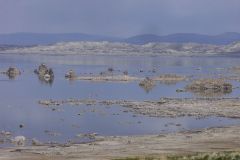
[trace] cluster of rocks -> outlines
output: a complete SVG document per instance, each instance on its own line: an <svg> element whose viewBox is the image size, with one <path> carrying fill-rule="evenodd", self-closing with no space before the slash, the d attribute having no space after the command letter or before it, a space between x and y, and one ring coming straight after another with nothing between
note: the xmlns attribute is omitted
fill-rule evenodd
<svg viewBox="0 0 240 160"><path fill-rule="evenodd" d="M0 73L5 74L10 78L8 79L15 79L19 74L20 76L21 72L18 68L14 67L10 67L5 71Z"/></svg>
<svg viewBox="0 0 240 160"><path fill-rule="evenodd" d="M40 80L48 83L52 83L54 79L54 73L52 69L52 68L47 67L45 64L41 64L38 68L39 69L35 69L34 72L36 74L37 74Z"/></svg>
<svg viewBox="0 0 240 160"><path fill-rule="evenodd" d="M114 74L109 75L108 73L111 73L115 70L112 68L108 68L106 73L104 72L98 76L82 76L78 77L74 71L75 70L70 70L65 74L65 78L71 80L80 80L103 81L140 81L139 86L141 87L147 92L151 91L156 85L156 82L164 83L169 84L175 84L180 81L184 81L189 79L185 76L178 75L174 74L165 74L155 77L150 78L148 77L144 78L140 77L134 77L128 76L128 72L126 71L123 72L123 75L112 75ZM179 92L188 91L197 94L201 96L221 96L225 94L231 93L233 88L232 84L225 81L227 79L223 79L217 78L215 79L203 79L195 80L190 84L185 87L185 90L182 90L178 89L177 92ZM45 64L41 64L38 68L33 71L38 75L40 81L52 84L54 79L54 74L53 70L46 65ZM21 74L21 72L18 68L14 67L10 67L4 72L0 72L6 74L10 79L14 79L17 76Z"/></svg>
<svg viewBox="0 0 240 160"><path fill-rule="evenodd" d="M24 146L26 141L26 137L22 136L19 136L13 137L12 133L7 131L1 131L0 134L0 141L3 143L9 143L13 144L17 146Z"/></svg>
<svg viewBox="0 0 240 160"><path fill-rule="evenodd" d="M0 143L8 143L12 144L16 146L23 146L27 144L28 142L27 138L26 137L21 135L17 136L12 136L14 135L10 132L6 131L1 131L0 134ZM32 139L31 142L31 143L33 146L37 146L42 145L42 143L36 139Z"/></svg>
<svg viewBox="0 0 240 160"><path fill-rule="evenodd" d="M196 80L194 81L190 84L185 87L187 91L188 91L199 94L207 96L215 95L216 94L218 95L231 93L233 88L232 84L227 82L223 79L199 79L201 80Z"/></svg>
<svg viewBox="0 0 240 160"><path fill-rule="evenodd" d="M10 78L14 78L22 73L20 71L18 68L14 67L9 67L6 73L9 77Z"/></svg>
<svg viewBox="0 0 240 160"><path fill-rule="evenodd" d="M38 75L40 81L43 82L49 83L52 84L54 79L54 73L52 69L53 68L50 68L44 64L42 64L38 67L39 68L34 70L34 73ZM21 71L16 67L12 67L12 66L10 67L5 71L0 72L2 74L4 74L8 76L10 80L11 79L15 79L17 76L21 75ZM70 77L73 77L73 75L74 74L70 73Z"/></svg>

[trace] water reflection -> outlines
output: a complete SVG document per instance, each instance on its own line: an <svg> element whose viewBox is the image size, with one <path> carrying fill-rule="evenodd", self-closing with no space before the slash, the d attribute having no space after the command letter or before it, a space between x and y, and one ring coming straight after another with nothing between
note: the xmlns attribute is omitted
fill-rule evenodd
<svg viewBox="0 0 240 160"><path fill-rule="evenodd" d="M52 86L54 81L54 77L47 79L42 76L39 76L38 74L38 79L41 84L46 85Z"/></svg>

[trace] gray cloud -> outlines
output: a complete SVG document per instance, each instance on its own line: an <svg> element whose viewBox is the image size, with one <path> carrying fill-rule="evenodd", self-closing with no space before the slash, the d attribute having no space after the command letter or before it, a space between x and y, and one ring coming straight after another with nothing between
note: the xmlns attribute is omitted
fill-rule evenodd
<svg viewBox="0 0 240 160"><path fill-rule="evenodd" d="M1 22L0 29L0 33L19 32L45 32L50 33L55 32L78 32L105 35L109 35L125 37L137 34L149 33L160 34L167 34L171 33L184 32L212 34L216 34L231 31L240 32L240 0L0 0L0 18Z"/></svg>

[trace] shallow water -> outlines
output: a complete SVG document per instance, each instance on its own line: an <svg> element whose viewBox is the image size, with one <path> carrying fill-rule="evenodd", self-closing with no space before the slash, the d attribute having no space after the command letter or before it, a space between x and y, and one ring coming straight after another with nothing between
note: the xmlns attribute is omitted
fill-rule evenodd
<svg viewBox="0 0 240 160"><path fill-rule="evenodd" d="M71 139L77 142L84 141L75 136L82 133L97 133L101 135L130 135L157 134L189 129L194 129L235 124L239 124L240 120L218 117L209 117L198 119L191 117L169 118L156 118L139 115L135 115L130 112L125 112L125 108L118 106L113 106L109 107L103 106L72 106L68 105L62 106L53 111L51 108L46 108L38 104L38 100L47 99L60 99L75 98L79 99L90 98L102 100L115 99L140 100L155 100L164 97L176 97L183 98L196 97L196 95L187 92L177 93L175 89L182 89L190 82L180 82L175 84L169 85L158 83L157 86L148 92L143 89L135 82L123 83L76 81L69 81L64 78L64 74L70 69L75 70L78 75L98 74L110 67L114 68L114 74L122 74L123 71L127 70L129 75L145 77L167 73L172 73L189 76L196 78L206 76L230 75L228 68L239 65L240 57L146 57L142 56L136 57L114 56L60 56L0 55L0 71L4 70L11 66L15 66L22 70L22 74L14 80L10 80L4 75L0 75L0 105L1 109L0 116L0 131L8 131L12 132L14 136L21 135L31 138L35 138L43 142L54 141L64 143ZM51 85L40 81L33 71L40 63L44 63L53 68L56 77ZM223 96L227 97L236 97L240 95L240 89L234 89L232 93ZM238 82L233 81L234 88L240 86ZM58 133L54 136L49 134L49 131ZM24 124L24 128L19 128L19 124ZM156 72L152 72L153 68Z"/></svg>

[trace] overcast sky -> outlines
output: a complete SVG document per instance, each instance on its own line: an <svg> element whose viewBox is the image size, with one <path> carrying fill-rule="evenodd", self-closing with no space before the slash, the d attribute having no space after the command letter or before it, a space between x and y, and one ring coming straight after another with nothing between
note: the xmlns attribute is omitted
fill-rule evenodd
<svg viewBox="0 0 240 160"><path fill-rule="evenodd" d="M174 33L192 33L215 34L226 32L240 32L240 0L0 0L0 33L26 32L49 33L59 33L74 32L113 36L126 37L141 34L153 34L164 35Z"/></svg>

